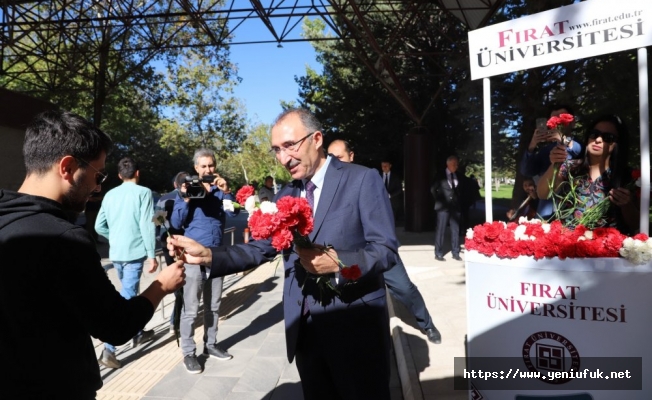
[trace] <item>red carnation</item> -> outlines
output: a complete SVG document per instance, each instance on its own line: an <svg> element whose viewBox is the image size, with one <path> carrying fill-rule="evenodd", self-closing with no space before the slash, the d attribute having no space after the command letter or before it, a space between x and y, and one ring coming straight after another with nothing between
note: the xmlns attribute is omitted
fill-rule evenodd
<svg viewBox="0 0 652 400"><path fill-rule="evenodd" d="M646 241L650 238L649 237L647 234L643 233L638 233L632 237L633 239L642 241Z"/></svg>
<svg viewBox="0 0 652 400"><path fill-rule="evenodd" d="M236 200L239 204L244 205L247 199L255 194L255 190L253 186L249 185L245 185L241 189L240 188L236 194Z"/></svg>
<svg viewBox="0 0 652 400"><path fill-rule="evenodd" d="M554 116L547 121L547 127L550 129L556 129L559 124L561 124L561 120L558 117Z"/></svg>
<svg viewBox="0 0 652 400"><path fill-rule="evenodd" d="M287 229L280 229L272 234L272 239L271 243L273 247L279 251L286 249L291 247L293 239L293 235L291 231Z"/></svg>
<svg viewBox="0 0 652 400"><path fill-rule="evenodd" d="M573 122L574 118L572 114L564 113L563 113L558 116L560 121L562 125L567 126L571 123Z"/></svg>
<svg viewBox="0 0 652 400"><path fill-rule="evenodd" d="M490 223L486 223L486 229L484 233L485 236L487 240L494 240L498 238L503 231L504 227L503 223L498 221L495 221Z"/></svg>
<svg viewBox="0 0 652 400"><path fill-rule="evenodd" d="M354 281L358 280L361 276L361 271L358 265L356 264L355 264L348 267L343 267L340 272L342 276L343 277L348 280L353 281Z"/></svg>
<svg viewBox="0 0 652 400"><path fill-rule="evenodd" d="M632 170L631 175L632 179L635 180L639 179L641 176L641 170Z"/></svg>

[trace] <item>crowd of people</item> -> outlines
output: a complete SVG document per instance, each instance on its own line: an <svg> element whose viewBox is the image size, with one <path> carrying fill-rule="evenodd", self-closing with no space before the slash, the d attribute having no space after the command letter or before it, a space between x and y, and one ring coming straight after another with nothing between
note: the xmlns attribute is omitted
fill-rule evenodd
<svg viewBox="0 0 652 400"><path fill-rule="evenodd" d="M4 393L46 398L63 390L73 398L93 398L102 384L98 367L121 368L114 348L131 339L133 348L154 338L154 331L143 330L163 296L175 292L175 310L170 320L170 331L179 335L184 364L189 373L202 373L193 333L203 297L203 354L225 362L233 356L217 345L219 309L224 276L257 267L281 255L285 267L283 303L288 361L296 361L305 399L360 398L389 399L390 345L386 291L406 305L431 343L441 343L441 337L419 291L409 277L398 252L395 224L403 204L402 180L388 159L381 162L380 171L354 164L354 152L345 140L333 140L327 148L321 124L309 110L291 109L281 113L271 127L271 150L293 179L279 190L269 175L257 193L261 201L275 201L285 196L308 198L314 219L312 246L279 251L268 238L233 246L222 246L226 218L239 213L225 209L223 200L235 200L227 181L216 170L215 152L205 148L194 151L194 176L183 170L172 179L173 190L161 198L155 207L165 212L168 224L159 239L167 244L166 264L150 286L139 294L140 280L146 261L149 273L156 273L154 207L151 190L139 185L140 171L137 162L128 156L117 163L121 185L105 193L90 232L72 223L106 180L105 162L112 145L110 137L74 113L51 111L38 115L25 134L24 152L27 175L19 191L0 190L0 248L10 264L25 267L8 269L0 288L3 323L13 328L0 330L0 353L17 366L1 376ZM611 205L596 226L615 226L625 232L637 231L638 203L628 186L632 176L627 165L628 131L618 116L603 116L592 121L583 140L571 137L573 126L557 129L536 128L521 163L524 200L506 214L509 220L525 217L561 218L568 226L578 222L581 215L608 197ZM435 261L445 261L444 237L449 226L452 258L461 262L460 236L469 225L469 209L479 198L478 182L459 171L460 159L451 154L430 187L436 212ZM65 363L34 386L23 372L41 349L31 346L43 325L48 326L50 338L68 348ZM121 283L118 293L100 263L93 232L109 240L111 261ZM340 293L332 302L322 303L318 277L331 273ZM340 273L342 265L358 265L362 275L354 281ZM59 312L48 315L39 312L38 304L55 301ZM95 357L91 335L106 343L98 361ZM554 106L550 116L573 113L569 106ZM579 201L550 201L551 191ZM53 263L60 268L52 274L44 269ZM34 252L33 239L46 238ZM341 358L342 352L365 356Z"/></svg>
<svg viewBox="0 0 652 400"><path fill-rule="evenodd" d="M211 149L198 149L193 156L195 176L181 170L173 179L174 189L154 204L152 192L139 184L141 174L137 161L128 156L118 162L118 176L123 183L100 197L101 186L107 178L105 163L112 146L110 137L77 114L55 110L38 115L26 131L24 150L27 175L19 191L0 190L0 247L12 264L27 264L2 281L2 312L10 329L2 329L0 354L16 361L14 370L2 375L3 392L13 397L48 398L64 392L69 398L92 399L102 384L98 368L121 368L115 348L131 339L132 348L154 339L155 333L144 328L164 295L176 293L175 310L170 320L170 331L179 334L185 369L190 373L202 373L193 334L202 296L204 307L203 354L223 361L233 357L217 345L218 320L223 276L252 268L282 255L285 264L284 307L287 357L296 362L305 399L357 398L389 399L390 343L386 288L410 309L430 342L441 343L441 337L416 286L411 282L398 255L394 221L403 200L401 179L386 160L381 165L382 173L353 163L353 151L347 159L328 154L320 122L310 112L293 108L279 115L271 130L272 151L294 179L278 191L270 175L258 192L262 200L274 201L285 196L311 198L315 229L310 240L314 243L329 243L328 247L317 245L280 252L266 239L229 247L222 246L225 218L239 212L225 210L223 200L235 200L227 181L215 171L216 159ZM48 325L50 337L67 348L65 363L35 386L24 372L40 350L31 345L43 324ZM157 235L172 247L165 264L149 287L139 294L141 275L146 264L151 274L160 269L154 252ZM120 282L120 291L110 282L97 250L94 233L109 240L109 257ZM333 273L341 293L332 302L323 305L316 278ZM73 223L90 198L100 198L97 215L85 229ZM352 285L339 272L342 265L358 265L361 272ZM154 208L164 211L167 220L166 232L156 232ZM59 311L43 317L36 305L50 302L59 304ZM96 359L90 336L105 342L100 357ZM29 250L35 237L48 237L37 253ZM348 359L339 358L341 351L365 355ZM45 273L45 266L59 265L54 275ZM18 354L29 346L34 354Z"/></svg>

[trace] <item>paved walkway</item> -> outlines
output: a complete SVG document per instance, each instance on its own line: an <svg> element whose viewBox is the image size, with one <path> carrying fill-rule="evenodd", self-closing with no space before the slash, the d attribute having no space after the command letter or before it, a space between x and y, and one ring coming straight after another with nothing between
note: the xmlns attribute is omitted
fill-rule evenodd
<svg viewBox="0 0 652 400"><path fill-rule="evenodd" d="M225 278L225 289L222 302L218 337L221 345L235 357L230 361L222 361L200 357L205 372L198 375L188 374L183 365L181 353L173 336L169 332L169 318L173 305L173 296L168 296L146 328L157 331L156 340L134 349L128 344L118 348L117 354L124 367L118 370L101 369L105 385L98 393L98 399L214 399L237 400L303 400L296 366L286 361L282 306L282 266L273 262L264 265L246 275L241 274ZM453 390L453 357L464 357L466 334L465 268L463 262L453 260L449 252L445 262L434 261L433 232L411 233L397 227L397 234L402 245L399 251L411 279L419 287L436 325L442 334L442 345L430 344L416 326L414 319L400 303L390 302L391 325L396 363L393 367L391 384L393 400L468 399L466 392ZM201 326L196 332L196 341L201 344L203 332ZM152 278L146 273L141 284L148 285ZM103 346L97 341L96 349L98 356ZM109 275L115 280L113 269L108 269ZM110 261L104 258L103 263L109 265Z"/></svg>

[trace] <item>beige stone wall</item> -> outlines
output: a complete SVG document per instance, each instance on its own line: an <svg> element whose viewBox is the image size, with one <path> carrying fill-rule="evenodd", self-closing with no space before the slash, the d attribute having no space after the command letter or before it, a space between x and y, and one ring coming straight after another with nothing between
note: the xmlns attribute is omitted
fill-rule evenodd
<svg viewBox="0 0 652 400"><path fill-rule="evenodd" d="M13 190L17 190L21 184L25 176L25 170L22 152L23 140L25 131L17 129L0 126L0 188Z"/></svg>

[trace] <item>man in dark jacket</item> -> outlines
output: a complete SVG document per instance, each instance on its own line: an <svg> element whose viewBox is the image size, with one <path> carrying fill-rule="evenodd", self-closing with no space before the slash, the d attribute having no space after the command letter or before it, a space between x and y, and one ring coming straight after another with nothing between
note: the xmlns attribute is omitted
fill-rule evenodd
<svg viewBox="0 0 652 400"><path fill-rule="evenodd" d="M381 173L385 187L389 197L395 221L401 217L403 208L403 197L402 178L396 173L391 171L392 167L392 163L386 160L381 162Z"/></svg>
<svg viewBox="0 0 652 400"><path fill-rule="evenodd" d="M447 225L450 224L451 244L451 251L454 260L461 261L460 252L460 227L464 228L464 220L463 215L468 209L471 203L473 197L469 181L462 173L458 173L459 160L457 156L452 155L447 158L446 163L447 167L443 174L438 175L435 181L431 187L431 192L435 200L436 221L435 242L435 259L438 261L445 261L443 247L444 238Z"/></svg>
<svg viewBox="0 0 652 400"><path fill-rule="evenodd" d="M49 111L39 115L27 129L23 150L27 175L18 192L0 189L0 252L3 262L0 283L0 358L9 365L0 376L0 386L3 398L42 399L62 398L71 399L93 399L102 384L91 335L108 343L121 344L132 338L151 318L155 309L164 296L182 285L184 281L184 271L182 262L175 263L173 268L166 268L142 294L127 300L116 290L104 271L93 238L85 229L72 223L84 207L91 194L99 190L106 177L104 171L106 155L111 146L110 138L81 117L67 112ZM43 337L56 346L43 346ZM54 349L65 349L65 354L59 353Z"/></svg>

